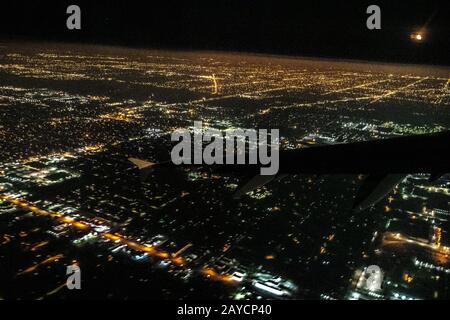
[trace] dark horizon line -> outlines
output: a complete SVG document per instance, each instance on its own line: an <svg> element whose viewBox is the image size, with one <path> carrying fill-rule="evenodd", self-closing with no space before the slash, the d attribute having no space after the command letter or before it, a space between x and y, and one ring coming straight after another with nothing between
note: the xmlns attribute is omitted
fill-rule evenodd
<svg viewBox="0 0 450 320"><path fill-rule="evenodd" d="M450 67L450 63L441 62L437 63L432 62L416 61L397 59L397 60L362 58L353 57L338 55L310 54L306 53L300 54L259 50L250 51L245 49L241 50L234 48L230 49L210 48L199 46L185 47L172 45L156 45L152 46L140 44L132 44L121 41L105 41L103 40L96 42L92 40L81 41L70 39L63 40L59 38L49 39L45 39L40 37L20 36L16 36L12 37L8 35L2 35L0 32L0 43L10 42L23 43L41 43L58 44L112 47L129 49L144 50L176 51L179 52L212 52L217 53L240 54L259 56L276 57L290 59L311 59L328 60L346 62L385 64L412 66Z"/></svg>

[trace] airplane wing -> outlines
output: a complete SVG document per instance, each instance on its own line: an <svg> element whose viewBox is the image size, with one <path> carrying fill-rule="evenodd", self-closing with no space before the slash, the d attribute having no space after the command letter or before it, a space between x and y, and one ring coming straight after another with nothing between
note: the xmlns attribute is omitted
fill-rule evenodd
<svg viewBox="0 0 450 320"><path fill-rule="evenodd" d="M257 174L235 192L234 198L238 198L247 193L267 184L276 178L290 174L363 174L367 175L355 199L354 210L360 211L372 206L384 198L401 182L405 179L408 174L419 173L431 173L430 180L434 181L445 173L450 173L450 131L439 133L359 142L321 145L291 150L281 150L279 156L279 171L277 175L265 176ZM129 158L143 172L148 174L148 170L157 167L199 167L199 165L181 165L177 166L170 162L156 164L142 160ZM228 171L232 172L243 168L250 172L254 172L255 166L239 165L212 165L222 171Z"/></svg>
<svg viewBox="0 0 450 320"><path fill-rule="evenodd" d="M378 174L401 173L405 174L420 173L430 173L436 175L450 172L450 131L440 133L401 137L360 142L313 146L299 149L280 151L280 172L287 173L322 174Z"/></svg>

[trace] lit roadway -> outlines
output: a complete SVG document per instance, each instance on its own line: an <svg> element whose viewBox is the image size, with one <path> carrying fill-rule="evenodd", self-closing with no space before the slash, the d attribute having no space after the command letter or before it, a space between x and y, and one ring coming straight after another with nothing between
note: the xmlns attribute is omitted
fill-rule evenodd
<svg viewBox="0 0 450 320"><path fill-rule="evenodd" d="M4 194L0 194L0 199L8 202L26 211L30 211L39 216L49 217L66 224L75 229L87 232L95 232L103 238L114 242L122 244L136 251L148 254L163 260L172 262L175 266L186 267L186 262L179 252L175 254L170 253L148 244L141 243L119 233L111 233L107 231L101 232L94 231L89 223L77 220L71 216L57 212L49 211L39 208L33 204L21 199L18 199ZM219 273L212 268L207 266L205 266L200 269L200 273L210 279L227 283L232 283L236 284L231 275L223 274ZM63 256L58 254L58 256L52 257L21 272L19 274L31 272L40 265L48 263L57 260Z"/></svg>
<svg viewBox="0 0 450 320"><path fill-rule="evenodd" d="M397 245L410 244L419 246L425 248L429 250L435 254L441 255L440 259L441 258L445 258L438 260L443 263L447 263L450 259L450 248L445 246L418 240L405 236L400 233L386 232L383 237L383 246L393 245Z"/></svg>

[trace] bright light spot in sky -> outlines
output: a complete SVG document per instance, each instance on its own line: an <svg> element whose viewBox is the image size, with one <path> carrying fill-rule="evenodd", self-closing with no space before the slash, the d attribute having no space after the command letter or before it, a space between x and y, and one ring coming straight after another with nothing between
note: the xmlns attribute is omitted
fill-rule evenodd
<svg viewBox="0 0 450 320"><path fill-rule="evenodd" d="M425 37L424 33L422 32L414 32L413 34L412 32L410 36L411 40L418 42L424 41Z"/></svg>

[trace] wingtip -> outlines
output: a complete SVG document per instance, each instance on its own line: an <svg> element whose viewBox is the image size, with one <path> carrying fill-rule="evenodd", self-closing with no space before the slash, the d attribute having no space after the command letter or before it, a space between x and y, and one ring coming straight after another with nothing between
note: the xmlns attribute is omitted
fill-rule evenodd
<svg viewBox="0 0 450 320"><path fill-rule="evenodd" d="M151 162L136 158L131 157L127 159L135 165L140 169L150 168L154 166L156 163Z"/></svg>

